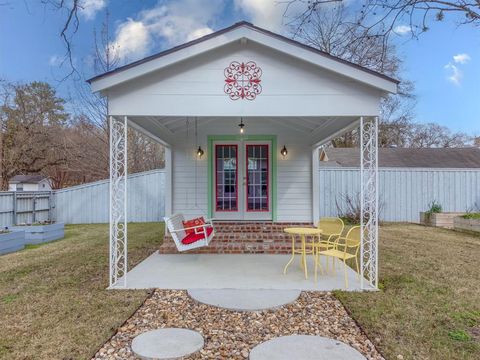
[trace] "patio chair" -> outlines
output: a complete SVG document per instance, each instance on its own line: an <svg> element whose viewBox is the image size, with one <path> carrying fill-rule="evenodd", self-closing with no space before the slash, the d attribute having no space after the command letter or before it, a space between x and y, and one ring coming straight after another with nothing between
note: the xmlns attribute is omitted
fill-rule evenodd
<svg viewBox="0 0 480 360"><path fill-rule="evenodd" d="M355 263L358 277L360 276L358 259L358 255L361 241L361 226L355 226L350 229L345 237L339 236L334 243L335 246L323 251L317 250L315 256L315 281L317 278L317 267L320 266L319 261L319 256L321 255L342 260L344 264L345 286L346 290L348 287L348 281L346 260L355 259ZM328 258L327 263L328 265Z"/></svg>
<svg viewBox="0 0 480 360"><path fill-rule="evenodd" d="M172 216L164 218L168 230L172 237L179 252L181 252L197 248L208 246L215 233L213 223L213 219L209 219L205 220L201 218L194 219L186 222L182 214L176 214ZM189 224L199 224L193 226Z"/></svg>
<svg viewBox="0 0 480 360"><path fill-rule="evenodd" d="M319 221L317 227L322 230L322 234L319 237L319 241L313 245L316 247L318 251L324 250L328 250L335 247L335 240L343 234L344 228L344 223L342 219L337 217L322 217ZM335 266L334 258L332 258L332 266ZM327 263L327 272L328 270L328 261Z"/></svg>

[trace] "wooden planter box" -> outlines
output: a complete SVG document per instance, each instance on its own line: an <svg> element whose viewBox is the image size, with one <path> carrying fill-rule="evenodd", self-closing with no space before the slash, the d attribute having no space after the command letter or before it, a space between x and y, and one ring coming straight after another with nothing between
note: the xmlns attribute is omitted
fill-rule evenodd
<svg viewBox="0 0 480 360"><path fill-rule="evenodd" d="M454 228L457 230L476 232L480 233L480 219L467 219L460 217L456 217L454 220Z"/></svg>
<svg viewBox="0 0 480 360"><path fill-rule="evenodd" d="M420 223L428 226L441 227L450 229L454 229L454 220L455 218L465 214L461 212L449 212L435 213L429 214L425 212L420 212Z"/></svg>
<svg viewBox="0 0 480 360"><path fill-rule="evenodd" d="M8 233L0 234L0 254L5 254L21 250L25 247L25 232L22 230L11 230Z"/></svg>
<svg viewBox="0 0 480 360"><path fill-rule="evenodd" d="M17 230L23 230L25 233L25 244L40 244L64 238L64 223L53 223L55 224L41 225L33 225L17 226L10 228Z"/></svg>

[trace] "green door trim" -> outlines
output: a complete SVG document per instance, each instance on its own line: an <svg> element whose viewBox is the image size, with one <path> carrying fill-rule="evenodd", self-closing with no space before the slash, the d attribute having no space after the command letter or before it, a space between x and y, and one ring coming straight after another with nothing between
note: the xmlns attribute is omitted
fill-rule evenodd
<svg viewBox="0 0 480 360"><path fill-rule="evenodd" d="M208 187L207 191L208 197L208 217L213 217L213 142L218 141L270 141L272 150L271 155L272 163L271 184L272 222L277 220L277 135L207 135L208 147L207 146L208 165Z"/></svg>

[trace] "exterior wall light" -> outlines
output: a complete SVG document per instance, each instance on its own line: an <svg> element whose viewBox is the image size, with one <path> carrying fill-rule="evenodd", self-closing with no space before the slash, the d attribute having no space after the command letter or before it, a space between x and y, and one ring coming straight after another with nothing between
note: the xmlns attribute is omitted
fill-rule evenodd
<svg viewBox="0 0 480 360"><path fill-rule="evenodd" d="M239 125L238 125L240 129L240 133L242 134L244 133L244 129L245 125L243 122L243 118L241 118L241 121Z"/></svg>
<svg viewBox="0 0 480 360"><path fill-rule="evenodd" d="M204 151L202 149L200 145L197 151L197 156L200 158L204 155Z"/></svg>
<svg viewBox="0 0 480 360"><path fill-rule="evenodd" d="M287 155L288 153L288 152L286 147L284 144L284 146L281 150L280 152L284 159Z"/></svg>

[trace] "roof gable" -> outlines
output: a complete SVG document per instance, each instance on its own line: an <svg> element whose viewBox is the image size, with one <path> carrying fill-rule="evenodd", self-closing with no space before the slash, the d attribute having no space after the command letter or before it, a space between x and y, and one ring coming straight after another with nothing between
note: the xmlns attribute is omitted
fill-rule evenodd
<svg viewBox="0 0 480 360"><path fill-rule="evenodd" d="M385 92L396 93L398 81L387 76L338 58L314 48L258 27L246 22L242 22L195 40L113 70L95 77L88 80L94 92L105 90L125 82L161 69L181 61L218 48L225 45L236 42L244 43L252 41L310 63L374 87Z"/></svg>

